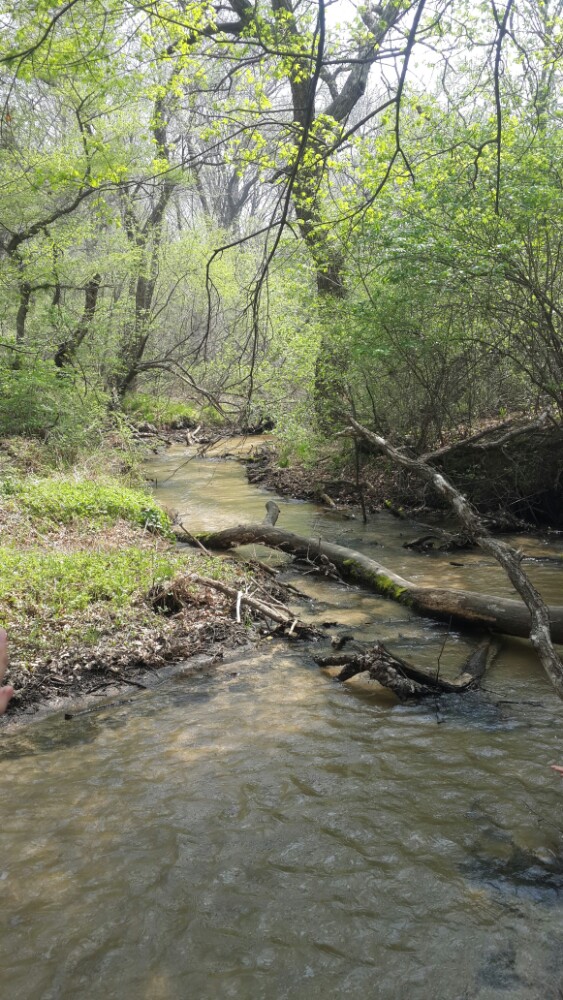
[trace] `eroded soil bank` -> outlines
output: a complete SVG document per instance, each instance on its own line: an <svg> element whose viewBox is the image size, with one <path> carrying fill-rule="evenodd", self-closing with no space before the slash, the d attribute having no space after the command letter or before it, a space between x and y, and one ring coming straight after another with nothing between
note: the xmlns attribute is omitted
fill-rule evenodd
<svg viewBox="0 0 563 1000"><path fill-rule="evenodd" d="M563 432L556 421L544 414L534 420L516 414L511 419L483 421L477 428L460 428L456 436L445 440L423 457L447 476L481 513L488 517L496 530L517 530L525 526L558 529L563 528ZM424 513L429 516L443 516L445 508L439 497L413 474L396 466L385 457L373 452L365 442L347 447L341 438L332 448L328 443L305 463L281 461L272 442L266 442L248 465L249 480L286 496L341 506L357 506L370 513L386 508L396 515ZM419 452L406 444L405 453L420 457Z"/></svg>

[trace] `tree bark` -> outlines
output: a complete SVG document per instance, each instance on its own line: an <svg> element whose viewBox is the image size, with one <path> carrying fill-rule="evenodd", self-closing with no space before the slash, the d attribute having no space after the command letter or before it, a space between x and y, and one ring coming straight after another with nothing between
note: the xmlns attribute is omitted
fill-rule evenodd
<svg viewBox="0 0 563 1000"><path fill-rule="evenodd" d="M316 538L303 537L283 529L262 524L258 525L243 525L197 536L199 541L209 549L227 550L235 546L249 544L263 544L309 560L328 560L337 568L343 578L363 585L382 596L392 599L426 616L521 637L529 637L532 621L528 608L521 601L462 590L418 586L367 556L352 549ZM563 606L548 607L549 620L554 641L563 643ZM186 536L186 541L193 541L190 537Z"/></svg>
<svg viewBox="0 0 563 1000"><path fill-rule="evenodd" d="M491 555L502 566L511 582L526 605L529 624L529 638L539 657L545 671L560 697L563 697L563 664L552 642L563 642L558 626L560 613L563 609L548 608L522 568L521 557L517 551L506 543L494 539L485 528L479 516L462 494L442 475L421 459L414 459L404 455L392 446L383 438L373 433L351 418L350 423L353 434L365 439L397 464L409 469L433 486L437 493L446 500L469 535L481 549Z"/></svg>

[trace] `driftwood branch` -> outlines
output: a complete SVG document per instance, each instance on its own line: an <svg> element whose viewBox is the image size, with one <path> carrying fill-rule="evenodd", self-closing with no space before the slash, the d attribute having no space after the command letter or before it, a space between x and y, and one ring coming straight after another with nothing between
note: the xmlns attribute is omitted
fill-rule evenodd
<svg viewBox="0 0 563 1000"><path fill-rule="evenodd" d="M484 552L492 556L500 564L527 607L529 615L529 638L539 657L545 671L559 695L563 698L563 664L553 645L553 641L562 642L561 636L553 620L553 609L548 608L522 568L520 555L513 547L492 537L484 526L482 520L464 496L456 490L446 477L435 470L422 459L415 459L404 455L380 436L373 433L351 418L350 423L354 435L365 439L397 464L414 472L422 479L431 484L439 495L447 501L468 534Z"/></svg>
<svg viewBox="0 0 563 1000"><path fill-rule="evenodd" d="M338 666L343 667L336 679L342 682L350 679L360 673L368 672L371 679L376 680L385 687L390 688L401 700L432 696L448 693L462 693L470 688L477 686L486 669L491 657L491 642L482 643L469 657L460 675L453 680L447 680L439 676L438 672L432 673L415 666L393 654L381 643L377 642L367 651L359 653L338 653L314 657L316 663L321 667Z"/></svg>
<svg viewBox="0 0 563 1000"><path fill-rule="evenodd" d="M219 591L233 600L239 621L241 607L246 606L263 617L270 619L278 624L289 629L287 634L295 638L316 635L317 631L314 627L300 621L292 613L277 602L275 607L250 595L235 589L219 581L193 574L188 574L187 580Z"/></svg>

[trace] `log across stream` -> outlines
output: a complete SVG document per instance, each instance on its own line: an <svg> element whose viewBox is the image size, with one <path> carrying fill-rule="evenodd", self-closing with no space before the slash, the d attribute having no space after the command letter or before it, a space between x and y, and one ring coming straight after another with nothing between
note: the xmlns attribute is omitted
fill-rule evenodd
<svg viewBox="0 0 563 1000"><path fill-rule="evenodd" d="M336 568L343 579L362 584L378 594L403 604L425 616L514 636L528 637L530 632L530 613L521 601L467 590L458 590L417 585L362 553L347 547L318 538L307 538L270 524L236 526L219 531L198 534L198 539L207 549L226 550L240 545L262 544L308 560L326 560ZM563 644L563 606L549 606L552 637L555 642Z"/></svg>

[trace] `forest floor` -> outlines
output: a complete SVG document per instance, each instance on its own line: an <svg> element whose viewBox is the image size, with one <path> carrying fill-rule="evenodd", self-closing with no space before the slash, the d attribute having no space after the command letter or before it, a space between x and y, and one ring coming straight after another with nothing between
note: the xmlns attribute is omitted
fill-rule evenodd
<svg viewBox="0 0 563 1000"><path fill-rule="evenodd" d="M33 713L46 704L59 708L65 701L90 695L101 698L132 686L142 688L147 672L203 654L220 663L224 651L254 643L273 630L269 624L246 610L237 623L231 598L189 578L193 575L220 581L239 591L259 590L261 600L283 596L273 577L228 557L215 558L176 542L171 530L169 517L139 485L125 485L123 453L116 441L88 461L63 472L50 468L38 443L14 438L0 440L0 556L3 568L0 584L0 622L9 636L10 666L6 680L16 691L3 722ZM166 599L173 591L181 591L182 601Z"/></svg>

